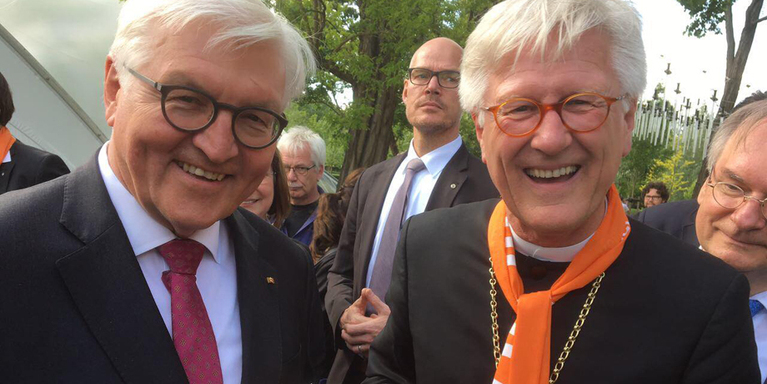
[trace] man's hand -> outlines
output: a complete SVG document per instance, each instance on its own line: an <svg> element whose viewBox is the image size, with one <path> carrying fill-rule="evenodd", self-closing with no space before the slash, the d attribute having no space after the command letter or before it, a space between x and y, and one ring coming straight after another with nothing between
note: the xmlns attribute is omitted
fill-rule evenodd
<svg viewBox="0 0 767 384"><path fill-rule="evenodd" d="M341 335L346 344L348 349L367 358L372 342L384 327L388 319L390 313L390 309L379 297L374 294L372 290L366 288L362 290L360 298L356 301L345 311L340 320L342 331ZM365 316L365 310L368 302L378 314L374 314L369 317Z"/></svg>

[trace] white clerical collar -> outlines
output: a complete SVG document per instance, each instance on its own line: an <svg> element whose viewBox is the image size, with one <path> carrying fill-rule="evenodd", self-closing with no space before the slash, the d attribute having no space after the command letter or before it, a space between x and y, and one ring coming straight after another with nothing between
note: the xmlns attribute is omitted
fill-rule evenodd
<svg viewBox="0 0 767 384"><path fill-rule="evenodd" d="M563 247L545 247L534 244L523 239L516 234L512 226L510 225L515 250L522 254L542 261L555 262L571 262L577 253L582 250L595 233L593 233L584 240L574 245ZM606 197L605 202L605 214L606 214L608 206Z"/></svg>
<svg viewBox="0 0 767 384"><path fill-rule="evenodd" d="M420 157L424 164L427 171L433 176L438 176L450 160L458 150L462 144L462 139L459 134L455 139L448 143L427 153ZM411 139L407 155L403 162L405 165L411 160L419 157L416 153L414 147L414 140Z"/></svg>
<svg viewBox="0 0 767 384"><path fill-rule="evenodd" d="M108 162L107 151L109 141L101 147L98 156L98 162L101 174L110 197L128 237L130 243L136 256L140 255L178 237L170 230L153 219L141 206L137 201L123 185L116 176ZM220 263L218 252L220 236L220 220L205 229L196 231L190 238L204 245L211 254L216 262Z"/></svg>

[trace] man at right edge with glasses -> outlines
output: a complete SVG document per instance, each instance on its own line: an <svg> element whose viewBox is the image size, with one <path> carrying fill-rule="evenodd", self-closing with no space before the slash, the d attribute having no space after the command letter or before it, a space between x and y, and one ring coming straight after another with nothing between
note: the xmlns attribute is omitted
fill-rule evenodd
<svg viewBox="0 0 767 384"><path fill-rule="evenodd" d="M324 329L312 262L301 248L268 223L238 206L259 184L271 166L277 140L288 122L283 115L291 100L301 95L315 66L309 45L296 29L259 0L129 0L122 5L116 36L105 62L104 83L105 117L113 135L86 164L57 180L0 196L0 383L147 383L190 384L271 383L300 384L316 382L324 352Z"/></svg>
<svg viewBox="0 0 767 384"><path fill-rule="evenodd" d="M763 151L767 137L767 95L758 91L742 101L716 131L707 155L709 177L697 196L697 200L690 200L671 203L677 206L666 208L659 206L648 209L638 215L638 220L672 235L721 259L745 275L751 286L749 306L753 323L762 383L767 382L767 312L764 308L767 303L767 208L764 203L767 196L767 173L764 166L767 162L767 152Z"/></svg>
<svg viewBox="0 0 767 384"><path fill-rule="evenodd" d="M748 309L749 284L745 277L720 260L626 217L614 182L621 160L630 151L637 101L646 84L646 65L639 14L626 0L506 0L489 9L467 41L459 91L463 108L472 114L485 163L502 198L414 215L402 228L387 298L391 313L388 322L371 346L366 383L494 383L498 384L595 383L675 384L680 383L757 384L759 376L753 332ZM760 213L749 199L751 214ZM756 197L765 197L762 184Z"/></svg>

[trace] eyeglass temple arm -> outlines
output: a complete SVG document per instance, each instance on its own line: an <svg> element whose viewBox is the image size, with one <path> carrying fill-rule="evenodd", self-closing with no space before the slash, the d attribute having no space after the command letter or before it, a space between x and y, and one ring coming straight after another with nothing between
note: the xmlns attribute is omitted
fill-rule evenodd
<svg viewBox="0 0 767 384"><path fill-rule="evenodd" d="M123 67L126 69L132 74L141 80L150 85L154 88L161 92L162 88L162 85L150 79L131 68L126 66Z"/></svg>

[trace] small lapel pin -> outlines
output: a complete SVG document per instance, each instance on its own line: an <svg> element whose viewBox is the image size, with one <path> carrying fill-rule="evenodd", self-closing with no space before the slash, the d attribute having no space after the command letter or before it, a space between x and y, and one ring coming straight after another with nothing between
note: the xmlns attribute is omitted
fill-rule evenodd
<svg viewBox="0 0 767 384"><path fill-rule="evenodd" d="M454 189L458 186L454 183L450 185L451 190L452 189Z"/></svg>
<svg viewBox="0 0 767 384"><path fill-rule="evenodd" d="M266 277L266 282L269 284L275 284L275 279L272 277Z"/></svg>

